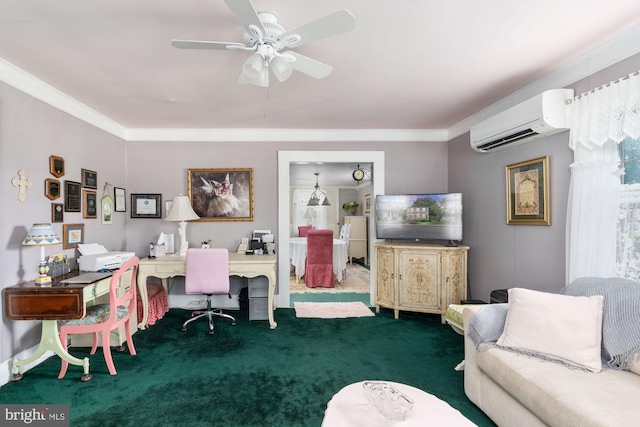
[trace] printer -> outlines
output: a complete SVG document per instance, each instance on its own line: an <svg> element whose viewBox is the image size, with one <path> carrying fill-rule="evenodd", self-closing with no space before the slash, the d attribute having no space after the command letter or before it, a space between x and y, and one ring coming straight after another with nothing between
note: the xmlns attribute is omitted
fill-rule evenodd
<svg viewBox="0 0 640 427"><path fill-rule="evenodd" d="M79 268L82 271L93 271L119 269L126 261L135 256L135 252L110 252L102 245L95 243L91 243L89 244L78 244L78 249L81 255L78 260Z"/></svg>

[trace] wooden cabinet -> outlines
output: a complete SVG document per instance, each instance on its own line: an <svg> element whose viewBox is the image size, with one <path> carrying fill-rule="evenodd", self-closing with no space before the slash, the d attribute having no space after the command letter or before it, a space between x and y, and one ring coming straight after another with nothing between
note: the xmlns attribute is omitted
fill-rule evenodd
<svg viewBox="0 0 640 427"><path fill-rule="evenodd" d="M351 224L350 237L349 235L348 258L351 263L352 258L364 258L364 263L368 265L368 245L367 216L344 216L344 224Z"/></svg>
<svg viewBox="0 0 640 427"><path fill-rule="evenodd" d="M460 304L460 301L467 298L467 254L469 247L465 246L449 247L436 245L405 243L401 244L377 243L375 247L376 265L376 294L375 303L377 313L381 306L394 309L394 317L398 319L400 310L439 314L444 324L446 311L450 304Z"/></svg>

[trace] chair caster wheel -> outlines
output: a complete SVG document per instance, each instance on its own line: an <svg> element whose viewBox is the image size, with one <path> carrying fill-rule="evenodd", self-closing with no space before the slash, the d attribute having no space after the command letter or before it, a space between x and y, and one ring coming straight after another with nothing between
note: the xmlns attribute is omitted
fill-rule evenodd
<svg viewBox="0 0 640 427"><path fill-rule="evenodd" d="M232 326L236 326L236 322L232 322L231 325Z"/></svg>
<svg viewBox="0 0 640 427"><path fill-rule="evenodd" d="M81 382L86 382L92 379L92 374L88 373L87 374L83 374L81 378Z"/></svg>
<svg viewBox="0 0 640 427"><path fill-rule="evenodd" d="M13 382L16 382L22 380L23 376L23 374L19 373L12 375L10 380Z"/></svg>
<svg viewBox="0 0 640 427"><path fill-rule="evenodd" d="M183 326L181 329L181 331L186 332L187 330L187 328Z"/></svg>
<svg viewBox="0 0 640 427"><path fill-rule="evenodd" d="M213 331L209 331L209 335L213 335L216 333Z"/></svg>

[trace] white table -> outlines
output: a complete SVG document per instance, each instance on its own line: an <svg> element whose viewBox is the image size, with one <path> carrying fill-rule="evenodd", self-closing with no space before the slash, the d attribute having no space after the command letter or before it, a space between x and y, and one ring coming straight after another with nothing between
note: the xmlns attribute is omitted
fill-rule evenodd
<svg viewBox="0 0 640 427"><path fill-rule="evenodd" d="M366 427L409 426L421 427L429 426L466 427L477 426L458 411L445 402L432 395L421 390L407 385L383 380L414 400L413 408L409 412L404 421L396 421L388 420L374 407L370 404L363 388L363 381L346 386L334 395L327 405L322 427L350 427L359 426Z"/></svg>
<svg viewBox="0 0 640 427"><path fill-rule="evenodd" d="M294 267L297 281L305 274L305 270L307 251L307 237L291 237L289 240L291 263ZM348 255L347 252L347 241L337 239L333 239L333 258L332 260L333 272L338 282L341 282L343 278L343 273L346 268Z"/></svg>

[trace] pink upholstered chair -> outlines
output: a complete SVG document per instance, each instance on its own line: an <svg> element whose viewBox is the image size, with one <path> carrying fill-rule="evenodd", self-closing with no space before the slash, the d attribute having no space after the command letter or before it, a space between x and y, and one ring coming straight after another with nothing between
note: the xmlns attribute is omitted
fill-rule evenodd
<svg viewBox="0 0 640 427"><path fill-rule="evenodd" d="M307 287L334 287L333 266L332 267L333 253L333 230L310 230L307 239L307 253L305 273L305 282Z"/></svg>
<svg viewBox="0 0 640 427"><path fill-rule="evenodd" d="M187 249L186 260L185 290L187 294L203 294L207 296L207 305L206 309L192 312L192 317L184 322L182 326L182 331L186 331L188 324L202 317L207 317L209 324L209 334L214 334L213 316L226 318L231 320L231 325L235 327L236 323L235 318L216 309L212 309L211 300L211 296L215 294L224 294L229 295L230 286L229 275L229 253L227 249L217 248L204 249L196 248Z"/></svg>
<svg viewBox="0 0 640 427"><path fill-rule="evenodd" d="M311 230L314 228L311 226L298 226L299 237L307 237L308 235L309 230Z"/></svg>
<svg viewBox="0 0 640 427"><path fill-rule="evenodd" d="M137 273L139 257L132 257L119 268L112 276L110 282L109 303L87 307L85 318L61 321L59 327L60 342L66 346L68 336L74 334L84 334L89 333L93 334L93 345L90 352L91 356L96 353L98 342L98 334L101 334L101 343L105 360L110 374L116 375L116 371L111 354L110 343L110 332L122 325L126 325L126 339L129 352L133 357L136 353L132 337L133 328L137 328L135 312L136 311ZM68 362L62 359L60 372L58 378L62 379L67 372Z"/></svg>

